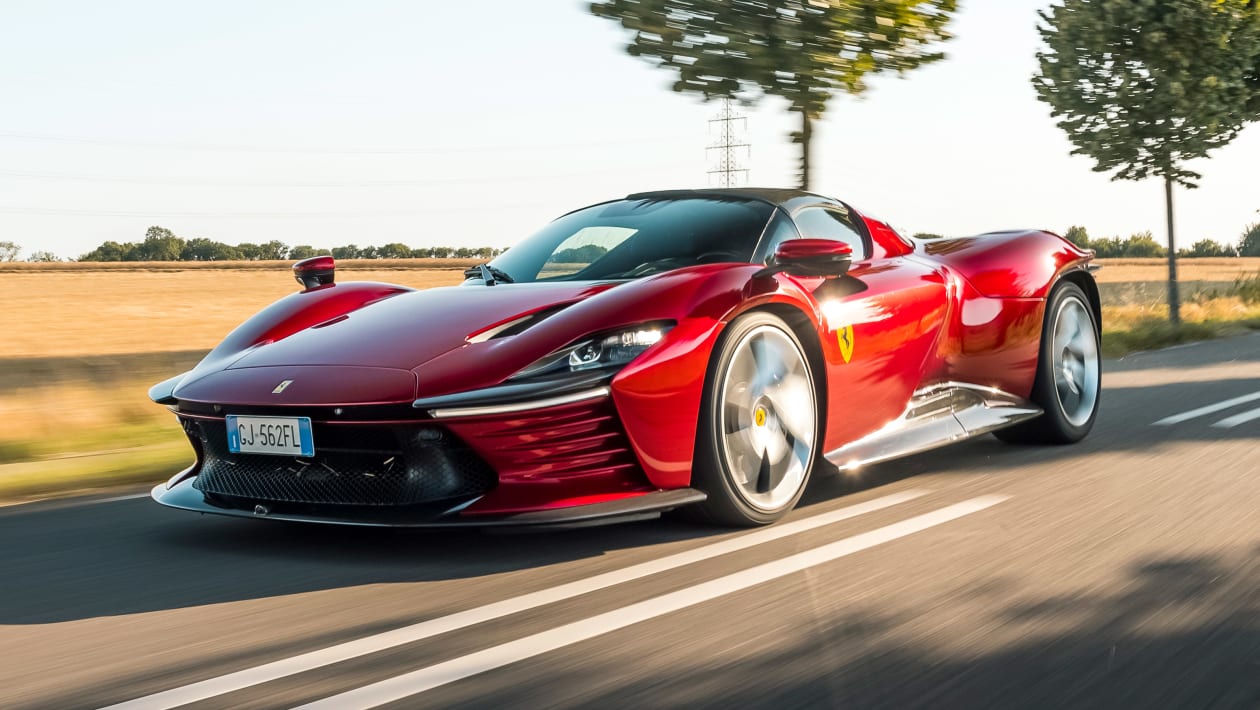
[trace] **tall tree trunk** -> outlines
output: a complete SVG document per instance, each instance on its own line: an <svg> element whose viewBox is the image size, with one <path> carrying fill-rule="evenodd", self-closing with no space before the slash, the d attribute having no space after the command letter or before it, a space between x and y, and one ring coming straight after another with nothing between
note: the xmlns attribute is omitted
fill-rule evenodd
<svg viewBox="0 0 1260 710"><path fill-rule="evenodd" d="M1180 323L1178 278L1177 277L1176 252L1174 228L1173 193L1173 183L1171 178L1165 177L1165 187L1168 245L1168 301L1170 322L1175 325Z"/></svg>
<svg viewBox="0 0 1260 710"><path fill-rule="evenodd" d="M810 189L811 166L810 161L812 130L812 124L808 109L801 109L802 129L799 135L799 142L801 146L801 153L799 183L802 190Z"/></svg>

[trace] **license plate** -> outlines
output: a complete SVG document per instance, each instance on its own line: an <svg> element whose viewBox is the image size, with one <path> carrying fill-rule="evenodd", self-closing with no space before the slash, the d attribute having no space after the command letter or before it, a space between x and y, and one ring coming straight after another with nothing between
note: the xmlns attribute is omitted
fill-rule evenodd
<svg viewBox="0 0 1260 710"><path fill-rule="evenodd" d="M310 417L243 416L227 415L226 420L229 450L233 453L248 453L310 457L315 455Z"/></svg>

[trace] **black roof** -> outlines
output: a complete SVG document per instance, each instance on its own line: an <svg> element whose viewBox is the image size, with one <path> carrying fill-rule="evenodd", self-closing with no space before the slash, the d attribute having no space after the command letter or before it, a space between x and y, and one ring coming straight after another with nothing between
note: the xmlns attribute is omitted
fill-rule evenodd
<svg viewBox="0 0 1260 710"><path fill-rule="evenodd" d="M812 203L824 202L837 203L835 199L798 189L788 188L765 188L747 187L739 188L684 189L643 192L627 195L625 199L671 199L694 198L741 199L761 201L789 209L789 210L803 202Z"/></svg>

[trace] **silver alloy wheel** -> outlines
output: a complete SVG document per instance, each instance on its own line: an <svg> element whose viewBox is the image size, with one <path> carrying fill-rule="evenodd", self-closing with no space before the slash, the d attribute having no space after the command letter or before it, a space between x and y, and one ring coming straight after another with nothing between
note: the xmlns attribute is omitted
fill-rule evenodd
<svg viewBox="0 0 1260 710"><path fill-rule="evenodd" d="M1100 384L1100 372L1099 353L1095 327L1086 304L1075 296L1069 296L1061 301L1055 318L1051 353L1055 391L1063 416L1072 426L1079 427L1089 421L1097 402Z"/></svg>
<svg viewBox="0 0 1260 710"><path fill-rule="evenodd" d="M803 484L812 460L817 418L814 386L805 356L795 341L778 327L761 324L742 336L736 345L718 388L720 398L717 409L718 445L735 490L747 504L762 511L773 512L792 502Z"/></svg>

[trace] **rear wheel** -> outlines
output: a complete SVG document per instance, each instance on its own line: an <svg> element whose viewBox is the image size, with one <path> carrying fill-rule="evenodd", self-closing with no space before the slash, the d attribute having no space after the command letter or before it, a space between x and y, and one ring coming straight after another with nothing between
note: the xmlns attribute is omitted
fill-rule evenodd
<svg viewBox="0 0 1260 710"><path fill-rule="evenodd" d="M808 357L797 336L783 320L767 312L755 312L736 319L721 337L707 380L692 484L709 494L706 502L692 511L708 521L730 525L751 526L772 523L793 508L806 487L814 461L819 427L817 396Z"/></svg>
<svg viewBox="0 0 1260 710"><path fill-rule="evenodd" d="M1101 371L1100 351L1095 316L1083 291L1074 283L1062 282L1055 289L1047 305L1037 372L1031 399L1044 410L1043 416L995 433L998 438L1008 442L1065 444L1078 442L1087 435L1095 422L1100 397Z"/></svg>

